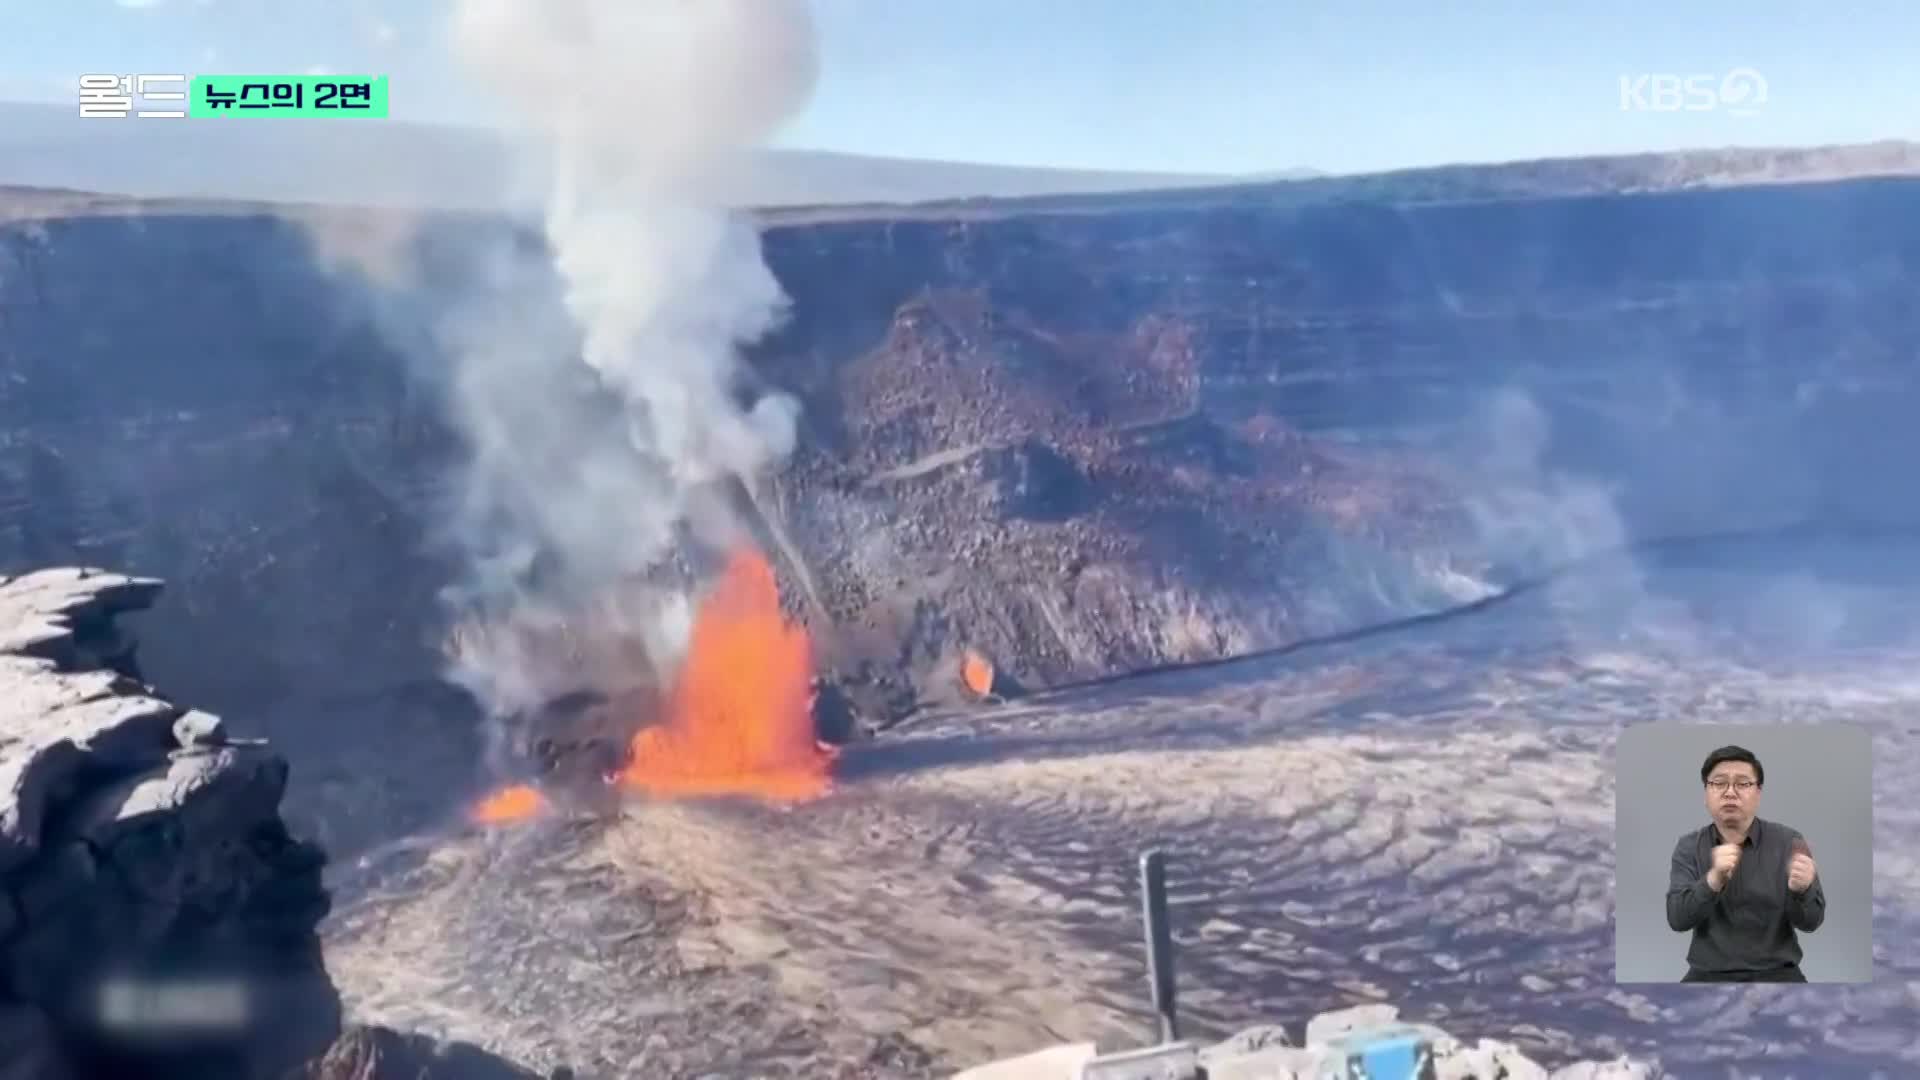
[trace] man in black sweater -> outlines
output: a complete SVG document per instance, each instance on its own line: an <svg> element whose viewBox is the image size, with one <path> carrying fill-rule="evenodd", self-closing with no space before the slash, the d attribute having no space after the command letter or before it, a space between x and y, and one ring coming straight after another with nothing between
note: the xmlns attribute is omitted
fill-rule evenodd
<svg viewBox="0 0 1920 1080"><path fill-rule="evenodd" d="M1798 932L1812 933L1824 922L1826 907L1824 891L1806 841L1796 829L1756 816L1764 783L1764 767L1750 751L1735 745L1713 750L1700 769L1710 823L1680 836L1673 853L1666 910L1671 929L1692 934L1683 982L1805 982Z"/></svg>

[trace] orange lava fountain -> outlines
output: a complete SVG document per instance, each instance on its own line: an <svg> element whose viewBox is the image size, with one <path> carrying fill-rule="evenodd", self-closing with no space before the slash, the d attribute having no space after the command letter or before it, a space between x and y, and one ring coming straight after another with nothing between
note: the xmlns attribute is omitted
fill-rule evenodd
<svg viewBox="0 0 1920 1080"><path fill-rule="evenodd" d="M525 785L512 785L494 791L480 801L469 814L472 820L481 824L507 824L527 819L544 811L547 805L545 797L535 788Z"/></svg>
<svg viewBox="0 0 1920 1080"><path fill-rule="evenodd" d="M970 648L964 651L960 672L963 685L976 696L983 698L991 694L994 683L994 668L986 658L976 651Z"/></svg>
<svg viewBox="0 0 1920 1080"><path fill-rule="evenodd" d="M743 549L732 556L720 580L699 606L686 657L666 699L665 722L642 730L632 739L629 761L616 778L622 785L659 797L744 795L774 802L799 802L828 792L834 751L816 740L811 704L812 646L804 627L788 623L780 608L778 586L772 567L758 552Z"/></svg>

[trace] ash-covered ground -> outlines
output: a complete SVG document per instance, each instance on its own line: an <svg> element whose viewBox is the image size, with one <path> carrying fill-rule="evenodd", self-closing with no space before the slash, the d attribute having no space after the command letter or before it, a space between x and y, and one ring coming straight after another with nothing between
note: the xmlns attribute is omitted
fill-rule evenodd
<svg viewBox="0 0 1920 1080"><path fill-rule="evenodd" d="M569 1063L584 1076L924 1076L1070 1039L1116 1048L1151 1039L1133 872L1142 848L1167 849L1186 1027L1203 1039L1265 1021L1294 1025L1336 1006L1383 999L1464 1039L1509 1038L1546 1066L1623 1052L1657 1059L1676 1076L1909 1076L1920 1070L1920 865L1914 840L1920 793L1888 783L1875 792L1874 983L1859 985L1620 988L1613 983L1613 744L1623 726L1656 720L1738 723L1847 721L1870 728L1880 778L1920 770L1920 547L1901 541L1814 543L1776 540L1712 545L1601 563L1472 613L1238 666L1160 675L979 710L926 715L845 754L835 794L786 811L752 804L635 804L610 819L556 816L493 831L452 824L338 869L328 963L347 998L372 1019L467 1038L538 1068Z"/></svg>

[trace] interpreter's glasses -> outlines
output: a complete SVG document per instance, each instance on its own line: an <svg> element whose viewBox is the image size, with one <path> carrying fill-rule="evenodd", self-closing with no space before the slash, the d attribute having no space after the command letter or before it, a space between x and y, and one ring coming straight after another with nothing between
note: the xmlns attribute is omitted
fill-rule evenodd
<svg viewBox="0 0 1920 1080"><path fill-rule="evenodd" d="M1723 794L1729 790L1737 790L1740 794L1745 795L1758 785L1754 780L1742 778L1737 780L1717 778L1708 781L1708 786L1713 790Z"/></svg>

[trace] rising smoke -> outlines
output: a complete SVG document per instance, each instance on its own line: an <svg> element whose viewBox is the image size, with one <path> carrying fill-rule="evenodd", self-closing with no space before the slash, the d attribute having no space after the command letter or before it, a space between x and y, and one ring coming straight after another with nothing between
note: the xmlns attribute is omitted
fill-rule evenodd
<svg viewBox="0 0 1920 1080"><path fill-rule="evenodd" d="M796 0L461 0L452 11L450 42L475 82L512 112L550 185L541 220L544 249L489 251L490 265L463 269L479 285L437 330L449 411L468 451L449 520L472 573L454 598L468 619L455 638L453 675L497 715L526 709L613 669L660 671L685 636L686 608L674 595L635 588L690 538L721 546L735 527L715 484L733 476L748 480L792 452L798 406L784 395L757 392L745 384L739 349L779 326L786 302L749 223L706 197L805 102L816 74L810 18Z"/></svg>
<svg viewBox="0 0 1920 1080"><path fill-rule="evenodd" d="M1647 537L1636 534L1623 501L1621 479L1556 465L1549 449L1555 438L1555 420L1529 388L1509 384L1487 395L1474 414L1462 459L1472 480L1461 492L1462 505L1473 525L1474 549L1500 567L1509 582L1547 577L1541 596L1566 646L1579 650L1607 651L1627 632L1657 636L1668 650L1689 650L1697 644L1673 598L1663 594L1650 579L1650 569L1632 546Z"/></svg>

